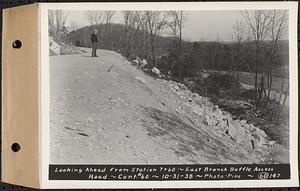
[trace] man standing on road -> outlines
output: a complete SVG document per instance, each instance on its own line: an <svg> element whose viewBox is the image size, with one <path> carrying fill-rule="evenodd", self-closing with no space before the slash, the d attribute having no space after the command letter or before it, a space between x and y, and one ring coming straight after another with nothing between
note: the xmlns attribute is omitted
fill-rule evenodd
<svg viewBox="0 0 300 191"><path fill-rule="evenodd" d="M97 31L98 33L97 29L95 29L92 34L91 37L92 54L90 55L93 57L98 57L96 53L98 46L98 40Z"/></svg>

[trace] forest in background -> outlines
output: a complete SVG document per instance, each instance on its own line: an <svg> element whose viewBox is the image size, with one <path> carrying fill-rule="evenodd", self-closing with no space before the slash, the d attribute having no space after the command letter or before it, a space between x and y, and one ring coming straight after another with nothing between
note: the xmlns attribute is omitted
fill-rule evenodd
<svg viewBox="0 0 300 191"><path fill-rule="evenodd" d="M206 70L227 71L232 70L233 64L235 62L237 71L251 72L255 70L255 67L253 53L255 50L255 43L250 41L244 44L242 49L237 50L235 42L224 42L220 41L210 42L196 42L182 41L183 66L182 77L189 77L194 76L196 71ZM142 59L151 60L149 44L147 42L151 35L142 31L137 31L133 28L128 28L128 42L125 42L124 37L125 26L121 24L116 24L112 23L94 27L88 26L70 32L64 37L63 42L72 44L76 46L85 47L91 47L90 38L93 29L98 29L100 32L99 36L100 40L98 48L112 50L122 54L132 61L138 56ZM155 65L163 71L171 70L176 64L171 65L170 61L164 59L172 57L176 61L176 54L179 55L176 49L173 45L175 40L171 37L157 36L155 38ZM288 41L281 41L282 46L279 48L278 59L274 66L273 75L279 77L283 76L283 72L288 66ZM240 58L243 58L243 63L237 65L237 51L239 51ZM259 70L263 72L265 71L266 64L264 63L260 66ZM269 41L266 41L264 46L268 46ZM267 57L266 52L263 52L263 57Z"/></svg>
<svg viewBox="0 0 300 191"><path fill-rule="evenodd" d="M287 19L288 13L284 10L271 10L241 11L243 20L237 20L233 27L232 42L223 42L216 34L216 40L209 42L189 42L182 40L182 33L187 18L188 12L180 11L121 11L123 23L119 24L112 23L112 19L115 15L117 11L85 11L85 18L90 25L80 28L77 24L73 22L68 26L65 25L69 12L67 11L56 10L49 12L49 31L50 35L60 42L71 43L77 46L90 47L90 35L93 29L98 29L100 39L99 48L113 50L120 53L131 60L136 59L137 55L140 59L145 59L153 65L159 67L163 72L171 71L174 78L179 78L180 82L185 77L190 77L196 75L198 70L209 69L219 71L224 70L232 72L239 71L243 71L250 72L255 74L255 89L257 92L258 84L257 75L264 72L267 76L267 86L271 89L271 77L275 75L285 78L288 73L288 41L283 39L287 32Z"/></svg>

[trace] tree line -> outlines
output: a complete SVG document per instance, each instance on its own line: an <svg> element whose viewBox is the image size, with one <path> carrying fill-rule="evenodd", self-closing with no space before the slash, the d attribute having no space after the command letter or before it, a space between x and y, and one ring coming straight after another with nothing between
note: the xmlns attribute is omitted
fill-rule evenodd
<svg viewBox="0 0 300 191"><path fill-rule="evenodd" d="M287 77L287 71L283 65L287 56L283 54L288 44L285 38L287 32L288 14L286 10L263 10L241 11L241 19L236 21L233 26L232 39L232 43L224 42L217 36L215 40L211 42L191 42L182 40L182 36L185 25L188 18L188 12L182 11L121 11L118 16L121 17L121 24L112 23L113 17L117 16L115 11L85 11L85 18L89 25L85 27L79 28L77 24L73 22L66 28L66 21L68 17L68 11L55 10L49 12L49 34L54 37L59 41L65 41L79 46L90 47L90 34L94 28L99 29L100 41L100 47L116 51L122 54L132 60L138 57L145 59L149 62L151 66L156 66L164 73L172 74L175 79L182 82L185 77L195 77L204 69L208 69L216 71L227 71L235 77L236 83L239 83L239 71L246 71L254 74L254 82L255 100L260 99L262 93L261 88L267 89L265 105L269 103L270 91L272 88L272 80L274 75L280 75L283 79L281 92L287 92L283 85ZM266 85L263 86L259 77L263 73L266 77Z"/></svg>

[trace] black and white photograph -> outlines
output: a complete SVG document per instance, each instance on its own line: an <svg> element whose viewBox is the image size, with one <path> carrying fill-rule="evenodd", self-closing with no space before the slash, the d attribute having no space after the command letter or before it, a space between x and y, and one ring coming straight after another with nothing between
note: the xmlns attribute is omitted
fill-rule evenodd
<svg viewBox="0 0 300 191"><path fill-rule="evenodd" d="M289 9L226 10L85 10L48 9L49 60L49 81L50 103L49 108L50 164L116 164L129 165L136 164L143 165L172 164L180 165L193 164L290 164L290 106L289 17Z"/></svg>
<svg viewBox="0 0 300 191"><path fill-rule="evenodd" d="M49 28L50 112L50 163L126 164L240 164L259 163L264 164L289 163L289 83L288 10L212 11L131 11L88 10L84 11L48 10Z"/></svg>
<svg viewBox="0 0 300 191"><path fill-rule="evenodd" d="M14 6L10 2L2 12L2 144L1 179L4 183L40 189L187 189L224 188L229 189L244 188L299 187L298 130L298 2L286 1L251 2L245 1L231 2L64 2L28 1Z"/></svg>

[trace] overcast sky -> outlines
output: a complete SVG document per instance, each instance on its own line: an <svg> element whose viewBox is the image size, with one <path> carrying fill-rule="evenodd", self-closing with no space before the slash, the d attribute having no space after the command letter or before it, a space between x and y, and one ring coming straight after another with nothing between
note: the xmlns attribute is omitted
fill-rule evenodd
<svg viewBox="0 0 300 191"><path fill-rule="evenodd" d="M220 40L225 41L232 41L232 37L233 27L235 21L241 19L241 11L187 11L187 19L184 28L183 33L183 37L185 40L196 41L212 41L217 39L217 35ZM76 22L79 26L85 26L89 24L85 16L84 11L70 11L67 22L67 25L72 22ZM120 12L117 12L113 19L113 23L121 23L122 18Z"/></svg>

